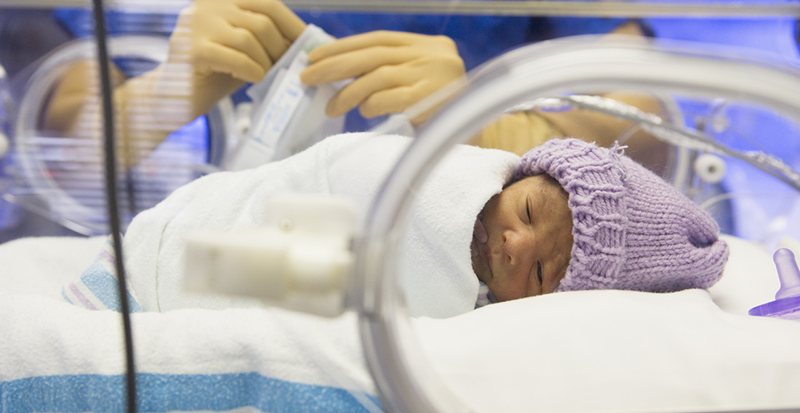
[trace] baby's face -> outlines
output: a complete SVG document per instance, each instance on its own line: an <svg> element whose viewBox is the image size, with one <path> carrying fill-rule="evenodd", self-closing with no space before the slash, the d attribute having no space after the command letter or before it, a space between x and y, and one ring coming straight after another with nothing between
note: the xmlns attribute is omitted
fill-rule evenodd
<svg viewBox="0 0 800 413"><path fill-rule="evenodd" d="M538 175L525 178L507 187L487 202L476 222L472 243L472 266L479 279L486 284L499 301L504 301L553 292L566 273L573 243L572 232L572 216L567 203L568 195L555 180L546 175Z"/></svg>

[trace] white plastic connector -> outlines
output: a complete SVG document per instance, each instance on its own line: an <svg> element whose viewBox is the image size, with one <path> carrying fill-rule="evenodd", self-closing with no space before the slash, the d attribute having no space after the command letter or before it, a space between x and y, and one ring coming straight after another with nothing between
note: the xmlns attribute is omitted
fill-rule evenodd
<svg viewBox="0 0 800 413"><path fill-rule="evenodd" d="M249 102L243 102L238 104L237 104L235 108L234 127L237 137L242 137L246 136L249 131L251 124L251 116L253 108L253 104Z"/></svg>
<svg viewBox="0 0 800 413"><path fill-rule="evenodd" d="M352 204L342 199L308 195L287 195L274 199L268 206L268 219L264 227L226 233L210 232L192 234L186 241L185 287L188 291L251 296L262 299L273 305L325 316L336 316L344 311L345 290L354 260L351 247L356 225L356 212Z"/></svg>
<svg viewBox="0 0 800 413"><path fill-rule="evenodd" d="M706 153L699 156L695 161L694 165L695 173L705 182L714 184L719 182L724 178L726 170L726 165L724 160L720 157L716 155L708 153Z"/></svg>

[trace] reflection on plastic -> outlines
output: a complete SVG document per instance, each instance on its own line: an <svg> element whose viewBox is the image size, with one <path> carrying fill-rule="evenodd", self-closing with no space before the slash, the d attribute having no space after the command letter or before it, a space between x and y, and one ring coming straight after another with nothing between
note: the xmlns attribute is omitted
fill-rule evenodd
<svg viewBox="0 0 800 413"><path fill-rule="evenodd" d="M7 78L5 69L0 65L0 158L3 158L7 154L10 144L7 136L8 130L8 116L11 108L10 95L7 86Z"/></svg>

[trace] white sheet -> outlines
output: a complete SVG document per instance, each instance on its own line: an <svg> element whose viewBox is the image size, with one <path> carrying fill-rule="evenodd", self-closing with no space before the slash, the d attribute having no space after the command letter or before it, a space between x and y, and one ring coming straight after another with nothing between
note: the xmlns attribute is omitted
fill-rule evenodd
<svg viewBox="0 0 800 413"><path fill-rule="evenodd" d="M681 411L781 408L800 407L800 323L739 315L740 310L771 300L771 278L751 276L772 271L769 253L756 245L727 237L732 255L723 278L730 285L710 292L694 290L671 294L606 291L562 293L497 304L450 319L420 319L415 323L421 343L441 376L480 412L515 411ZM142 401L151 409L194 410L227 410L249 406L261 411L290 412L300 409L331 411L369 411L359 403L375 406L379 403L361 355L353 314L332 321L267 309L187 310L133 315ZM122 351L119 315L110 311L88 311L72 306L55 296L63 280L75 277L101 247L104 239L55 238L22 240L0 245L0 263L21 272L0 277L0 373L0 399L9 410L62 411L79 404L86 410L106 410L121 394ZM762 291L748 296L728 297L728 293ZM723 311L715 303L737 303Z"/></svg>
<svg viewBox="0 0 800 413"><path fill-rule="evenodd" d="M140 411L219 411L246 408L267 412L321 411L366 412L380 404L363 358L354 313L348 313L336 319L326 319L275 309L259 308L215 310L194 309L132 314ZM0 404L4 412L41 411L121 411L122 378L124 374L124 350L120 314L112 311L90 311L68 303L61 295L61 286L77 278L95 259L104 246L107 237L88 238L24 238L0 245L0 262L3 268L0 278L0 333Z"/></svg>
<svg viewBox="0 0 800 413"><path fill-rule="evenodd" d="M4 292L42 295L61 300L61 287L68 282L76 278L95 260L105 241L105 237L84 238L70 237L41 237L22 239L0 244L0 283Z"/></svg>
<svg viewBox="0 0 800 413"><path fill-rule="evenodd" d="M724 235L720 236L729 245L731 252L724 274L721 280L709 289L710 295L715 304L722 310L733 314L746 315L751 308L774 300L780 284L776 268L772 259L772 252L768 251L766 247L731 236Z"/></svg>
<svg viewBox="0 0 800 413"><path fill-rule="evenodd" d="M779 284L771 255L760 245L729 236L722 236L732 249L722 280L708 291L692 290L668 294L655 294L625 291L584 291L554 294L492 305L449 320L420 319L415 325L422 345L437 370L457 394L481 412L528 412L532 410L551 412L688 411L800 408L800 322L746 316L748 308L773 300Z"/></svg>
<svg viewBox="0 0 800 413"><path fill-rule="evenodd" d="M434 367L459 396L480 412L553 412L690 411L789 408L800 408L800 323L736 315L721 311L702 289L668 294L653 294L624 291L582 291L536 297L485 307L466 315L448 320L420 320L417 329L422 344Z"/></svg>

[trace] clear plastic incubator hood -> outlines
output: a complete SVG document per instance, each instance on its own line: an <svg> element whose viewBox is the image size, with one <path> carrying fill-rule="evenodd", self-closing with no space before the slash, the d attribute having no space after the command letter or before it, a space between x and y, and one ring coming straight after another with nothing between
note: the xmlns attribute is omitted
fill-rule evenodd
<svg viewBox="0 0 800 413"><path fill-rule="evenodd" d="M23 65L0 43L0 64L10 71L0 79L0 125L9 150L0 156L0 265L11 270L0 276L0 330L15 332L0 339L0 404L10 411L127 411L552 412L775 412L800 410L800 322L751 312L796 290L796 262L800 249L800 2L496 1L284 1L308 26L303 42L276 61L261 83L247 84L156 146L132 142L152 154L118 168L123 204L121 239L108 238L99 143L57 130L46 121L69 66L95 57L95 37L69 25L74 13L90 13L83 3L0 1L0 30L11 15L68 28L67 41ZM558 276L545 258L533 260L523 279L538 289L513 297L497 286L491 260L512 259L513 230L496 232L484 218L495 208L506 208L500 216L533 228L558 214L547 188L560 189L572 226L592 213L566 202L574 198L599 199L620 190L609 186L585 192L568 186L570 164L560 164L568 177L514 199L515 172L530 148L570 137L595 142L612 160L631 159L649 174L642 184L633 170L620 167L593 170L636 183L619 196L641 196L654 217L691 231L711 230L710 240L678 239L666 225L647 233L640 209L628 208L624 223L600 224L637 227L620 237L623 262L659 269L656 277L667 277L703 259L666 248L683 242L701 250L725 244L719 281L654 293L625 288L545 289L549 275ZM399 113L371 120L354 112L327 120L324 104L350 81L317 88L299 82L311 49L374 27L452 37L467 73ZM110 21L139 22L135 35L124 30L108 39L112 63L125 69L123 84L175 60L172 34L188 2L162 8L130 2L108 2ZM669 186L705 218L693 221L675 212L671 196L652 187ZM561 245L558 237L538 234L527 248L539 257ZM503 236L499 259L476 245ZM187 65L171 87L186 87L197 73ZM668 252L640 258L633 244ZM229 2L253 12L257 0ZM637 34L608 33L630 23ZM279 124L268 140L256 132ZM567 262L586 252L572 245ZM130 317L120 329L120 313ZM488 260L489 278L480 266Z"/></svg>
<svg viewBox="0 0 800 413"><path fill-rule="evenodd" d="M552 393L531 398L531 382L515 383L497 377L507 374L521 379L544 374L517 371L553 367L554 347L551 343L541 355L534 345L551 340L568 345L559 331L586 328L588 323L571 318L591 318L592 306L578 306L585 312L571 315L536 312L512 318L519 330L547 326L549 336L539 337L540 331L512 334L501 328L482 330L485 324L477 325L459 338L466 343L479 340L488 346L478 348L460 368L482 372L465 374L477 382L482 376L488 383L464 386L465 379L447 385L437 381L436 360L429 360L419 342L406 338L415 331L403 292L398 290L403 273L391 266L402 258L376 258L401 255L395 241L414 207L413 194L452 145L464 142L507 110L543 97L570 102L570 98L561 97L564 90L598 94L610 90L633 90L658 96L681 95L696 99L723 100L729 105L744 104L767 108L798 124L798 96L790 85L800 85L797 68L741 58L737 55L701 51L694 45L645 45L585 38L563 40L524 47L504 55L477 70L466 84L453 87L452 100L425 126L399 162L372 207L365 233L367 240L359 257L356 276L368 289L357 290L363 340L368 361L386 403L402 411L495 411L535 409L538 403L544 403L542 411L560 411L559 402L572 406L562 411L577 411L586 401L564 402L565 395L575 391L577 400L583 397L571 375L598 374L597 366L572 365L571 373L551 371L557 383L546 388L569 387L556 397ZM680 149L676 154L678 164L698 159L697 153L713 154L743 160L760 170L775 176L794 191L800 188L800 176L785 162L764 152L734 151L690 129L656 118L639 119L642 128ZM630 360L618 359L621 364L609 365L608 355L594 353L592 341L581 340L582 344L571 343L568 352L591 353L609 376L638 373L636 380L653 380L665 386L658 367L628 370ZM519 364L510 364L497 356L498 366L473 360L492 360L491 352L520 349L513 357ZM635 109L600 105L596 109L631 119L639 115ZM698 179L696 172L674 169L675 184ZM650 405L642 399L631 402L631 408L640 412L664 407L655 401ZM558 331L550 324L529 320L539 318L554 318L564 323ZM527 351L508 344L523 337L529 338ZM620 340L634 339L625 327L617 331ZM604 379L600 376L577 380L585 384ZM616 400L605 408L620 408L627 403ZM478 393L478 386L490 389L491 396ZM659 365L669 358L663 355L653 356ZM443 374L451 379L458 376L452 369ZM411 119L418 114L413 107L407 114ZM652 325L657 321L644 319L636 321ZM450 359L447 368L456 369L456 363ZM609 402L606 397L598 397L598 403ZM689 403L676 410L693 409ZM764 274L747 274L752 277L768 277ZM553 307L562 313L570 308ZM778 407L767 403L758 408ZM498 336L477 338L495 332ZM796 224L786 230L797 231ZM497 323L510 322L498 318Z"/></svg>

